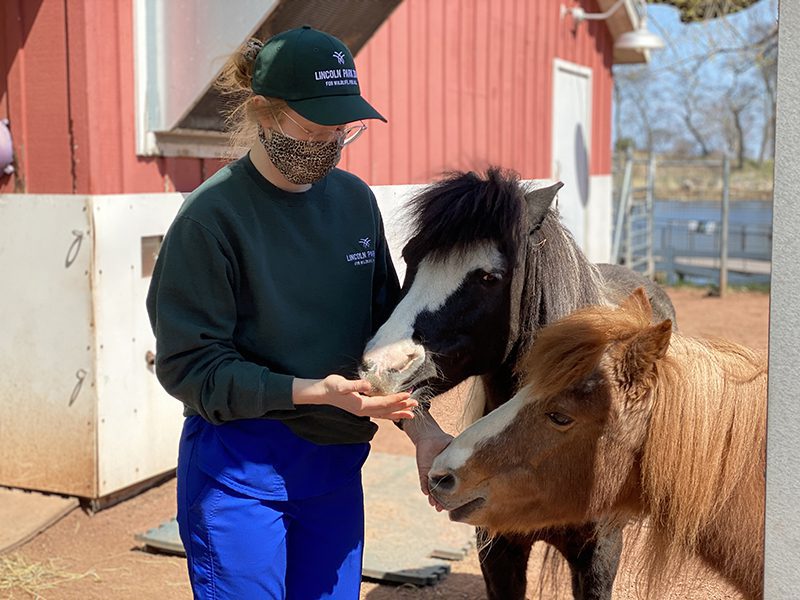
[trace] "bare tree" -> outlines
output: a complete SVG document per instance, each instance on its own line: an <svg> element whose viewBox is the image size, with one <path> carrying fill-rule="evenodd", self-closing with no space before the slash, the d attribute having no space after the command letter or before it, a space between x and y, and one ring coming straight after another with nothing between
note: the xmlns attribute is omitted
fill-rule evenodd
<svg viewBox="0 0 800 600"><path fill-rule="evenodd" d="M741 71L739 80L734 82L728 104L737 134L737 168L742 169L744 165L745 153L745 132L751 128L754 121L753 114L754 110L758 110L760 106L759 99L765 97L765 91L761 81L752 69ZM770 105L769 109L770 115L764 115L765 128L770 119L774 119L774 105Z"/></svg>
<svg viewBox="0 0 800 600"><path fill-rule="evenodd" d="M625 126L634 125L637 130L643 133L644 139L644 149L652 153L655 148L654 131L657 112L652 110L652 103L647 100L651 96L650 89L651 82L647 68L643 67L633 67L619 73L615 79L616 92L618 104L617 109L618 115L626 113ZM621 124L618 120L618 137L624 137ZM631 134L633 138L638 137Z"/></svg>
<svg viewBox="0 0 800 600"><path fill-rule="evenodd" d="M751 11L734 22L727 19L717 19L711 24L694 24L678 30L666 31L651 14L650 22L667 41L667 48L655 67L615 67L618 121L617 137L622 135L621 128L628 128L624 136L636 139L650 150L663 151L693 148L692 152L704 156L722 151L737 158L736 166L742 167L747 156L757 157L762 161L769 157L772 144L774 125L776 22L776 0L760 0L766 8ZM680 9L683 21L695 20L700 15L713 18L757 4L755 0L650 0L651 3L669 4ZM641 127L638 134L629 132L632 122Z"/></svg>
<svg viewBox="0 0 800 600"><path fill-rule="evenodd" d="M753 60L756 66L763 90L762 105L765 116L762 133L762 139L758 155L759 164L763 164L766 158L773 155L776 115L777 49L777 24L771 24L753 23L751 34L755 37L760 37L759 43L755 46Z"/></svg>
<svg viewBox="0 0 800 600"><path fill-rule="evenodd" d="M674 68L675 84L677 104L682 110L678 112L689 136L698 145L701 157L707 157L713 152L710 143L711 134L708 130L708 118L701 118L698 123L697 116L708 117L704 107L708 102L706 97L708 90L701 83L700 61L693 61ZM673 143L678 142L681 136L673 134Z"/></svg>
<svg viewBox="0 0 800 600"><path fill-rule="evenodd" d="M711 154L711 149L706 142L704 135L702 135L698 128L693 122L693 118L696 111L697 101L692 94L684 96L682 118L687 130L700 148L700 155L705 158Z"/></svg>

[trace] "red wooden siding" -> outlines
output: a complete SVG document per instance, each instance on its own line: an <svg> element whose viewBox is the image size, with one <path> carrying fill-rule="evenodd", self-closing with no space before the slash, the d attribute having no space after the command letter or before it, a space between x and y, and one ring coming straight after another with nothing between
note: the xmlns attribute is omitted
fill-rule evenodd
<svg viewBox="0 0 800 600"><path fill-rule="evenodd" d="M612 39L604 23L588 21L572 32L571 20L560 21L561 0L405 0L359 53L357 62L364 95L390 120L389 125L371 121L368 133L345 151L342 165L372 184L425 183L444 170L484 167L492 163L515 169L525 178L551 177L552 60L556 57L593 68L591 174L609 174L611 162ZM187 158L147 158L135 156L133 11L132 0L3 0L0 4L0 117L10 118L18 160L18 174L0 179L0 192L119 193L189 191L221 166L219 161ZM595 0L582 0L585 10L598 11Z"/></svg>
<svg viewBox="0 0 800 600"><path fill-rule="evenodd" d="M444 0L437 2L406 0L389 18L356 58L364 96L389 118L389 125L374 121L364 138L345 150L343 165L373 184L427 182L438 173L452 169L482 168L492 163L517 170L524 178L546 178L551 176L551 133L553 60L558 58L592 68L593 95L590 168L593 175L611 173L611 120L613 39L602 22L586 22L574 31L570 19L561 22L560 7L564 0ZM599 11L594 0L583 2L586 11Z"/></svg>
<svg viewBox="0 0 800 600"><path fill-rule="evenodd" d="M3 0L0 4L0 45L3 73L0 79L0 117L9 117L18 160L18 174L0 179L0 192L24 191L34 193L85 193L90 194L180 191L189 191L220 167L220 161L186 158L143 158L135 155L133 12L132 0Z"/></svg>
<svg viewBox="0 0 800 600"><path fill-rule="evenodd" d="M13 177L2 178L0 191L14 191L11 180L19 178L21 190L33 187L42 192L72 192L68 89L68 74L65 68L67 51L64 2L27 2L23 0L7 0L0 4L0 38L2 42L4 76L0 83L0 117L11 117L19 173Z"/></svg>

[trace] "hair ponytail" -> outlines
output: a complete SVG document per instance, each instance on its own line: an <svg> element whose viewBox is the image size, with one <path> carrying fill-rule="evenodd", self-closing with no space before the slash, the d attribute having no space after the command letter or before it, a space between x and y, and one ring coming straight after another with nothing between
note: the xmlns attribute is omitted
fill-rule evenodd
<svg viewBox="0 0 800 600"><path fill-rule="evenodd" d="M250 38L233 53L224 66L215 83L215 87L223 98L221 112L225 118L226 129L230 134L231 157L235 158L234 154L241 149L249 147L257 136L257 123L259 118L269 117L270 112L260 109L252 101L256 96L252 89L252 80L255 61L265 43L255 38ZM274 110L278 110L286 105L281 99L267 98L268 106Z"/></svg>
<svg viewBox="0 0 800 600"><path fill-rule="evenodd" d="M252 38L243 44L239 48L227 61L218 78L215 85L222 95L229 96L239 94L252 94L252 77L255 60L264 44L256 38Z"/></svg>

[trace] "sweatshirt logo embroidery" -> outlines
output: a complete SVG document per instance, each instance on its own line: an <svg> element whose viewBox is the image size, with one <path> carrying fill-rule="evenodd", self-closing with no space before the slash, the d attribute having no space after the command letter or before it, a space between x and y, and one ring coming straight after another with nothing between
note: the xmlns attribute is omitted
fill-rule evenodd
<svg viewBox="0 0 800 600"><path fill-rule="evenodd" d="M365 237L357 240L357 244L361 246L364 250L346 254L346 261L356 266L370 264L374 263L375 257L375 251L370 249L372 245L372 241L369 237Z"/></svg>

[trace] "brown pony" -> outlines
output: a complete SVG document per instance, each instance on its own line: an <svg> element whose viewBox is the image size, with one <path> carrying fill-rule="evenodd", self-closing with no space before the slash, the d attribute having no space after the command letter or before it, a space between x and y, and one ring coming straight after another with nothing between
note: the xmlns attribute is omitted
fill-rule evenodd
<svg viewBox="0 0 800 600"><path fill-rule="evenodd" d="M651 308L641 288L618 308L589 306L543 329L522 365L525 384L511 400L467 429L437 458L430 472L430 487L437 500L450 511L451 519L478 525L494 532L517 533L595 521L618 525L640 517L650 517L645 527L648 598L657 593L689 556L699 556L749 598L762 598L767 370L764 358L730 342L692 339L671 331L669 320L653 326Z"/></svg>

